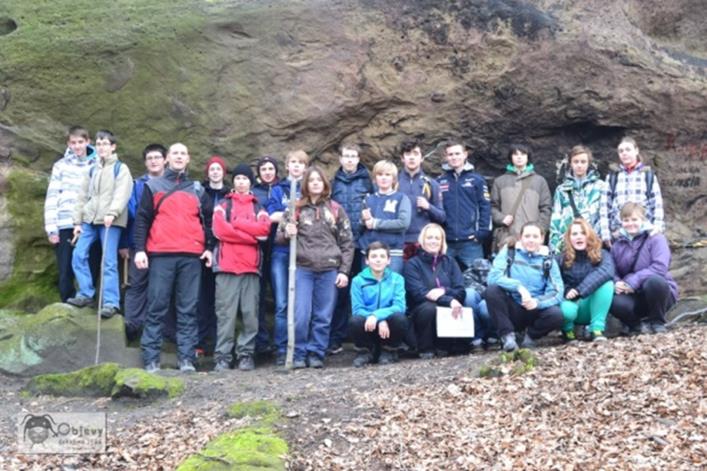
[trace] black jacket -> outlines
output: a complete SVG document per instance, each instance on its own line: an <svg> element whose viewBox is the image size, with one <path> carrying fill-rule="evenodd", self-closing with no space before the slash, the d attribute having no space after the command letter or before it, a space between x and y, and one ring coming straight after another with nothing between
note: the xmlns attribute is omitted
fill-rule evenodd
<svg viewBox="0 0 707 471"><path fill-rule="evenodd" d="M408 310L412 309L427 301L426 294L433 288L442 287L446 289L446 293L437 300L436 304L440 306L449 307L453 298L463 304L466 295L462 273L456 261L447 255L434 256L419 248L417 255L406 263L404 271Z"/></svg>
<svg viewBox="0 0 707 471"><path fill-rule="evenodd" d="M593 265L589 259L585 251L576 251L576 256L574 264L568 268L565 266L562 254L558 256L557 261L560 268L565 288L565 294L572 289L576 289L582 298L588 297L597 289L606 282L613 280L615 269L611 254L607 250L602 250L602 257L599 264Z"/></svg>

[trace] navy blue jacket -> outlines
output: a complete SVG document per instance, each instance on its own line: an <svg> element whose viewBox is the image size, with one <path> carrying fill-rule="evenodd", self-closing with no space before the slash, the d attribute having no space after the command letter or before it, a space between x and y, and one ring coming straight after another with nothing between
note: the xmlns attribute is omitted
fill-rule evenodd
<svg viewBox="0 0 707 471"><path fill-rule="evenodd" d="M407 195L410 200L412 216L410 225L405 235L405 242L417 242L419 234L424 226L431 222L437 223L441 225L445 224L445 212L439 183L426 175L421 170L412 177L404 168L400 173L398 191ZM425 196L430 204L429 210L424 210L417 207L416 201L419 196Z"/></svg>
<svg viewBox="0 0 707 471"><path fill-rule="evenodd" d="M252 187L251 191L258 201L261 206L266 209L268 205L271 194L274 187L279 184L278 179L271 184L258 183Z"/></svg>
<svg viewBox="0 0 707 471"><path fill-rule="evenodd" d="M364 229L361 217L361 212L364 205L364 200L367 195L373 192L373 186L368 172L365 166L359 163L357 169L352 173L347 173L341 168L337 171L333 181L331 198L342 206L349 218L354 242L356 244Z"/></svg>
<svg viewBox="0 0 707 471"><path fill-rule="evenodd" d="M433 288L441 287L446 289L446 293L437 299L437 306L450 307L453 298L463 304L466 296L463 276L456 261L445 254L434 256L419 248L416 256L407 261L404 268L405 286L407 297L407 304L409 309L413 309L427 301L426 294Z"/></svg>
<svg viewBox="0 0 707 471"><path fill-rule="evenodd" d="M571 267L567 268L564 264L563 255L561 254L557 256L557 262L559 266L564 284L565 294L572 289L576 289L581 298L585 298L589 296L606 282L614 280L615 268L612 256L608 251L602 250L601 262L597 265L592 264L587 255L586 251L576 251L575 262Z"/></svg>
<svg viewBox="0 0 707 471"><path fill-rule="evenodd" d="M409 197L398 191L388 194L375 193L368 195L365 199L365 207L370 209L372 216L375 220L374 228L370 230L365 230L359 240L359 248L363 250L372 242L377 241L386 243L391 248L391 255L401 255L404 244L405 234L410 223L411 215L411 206Z"/></svg>
<svg viewBox="0 0 707 471"><path fill-rule="evenodd" d="M447 166L442 167L447 171L438 178L446 215L446 241L462 241L467 240L474 236L480 243L491 235L491 209L490 196L485 179L473 171L474 166L467 162L462 172L458 175Z"/></svg>
<svg viewBox="0 0 707 471"><path fill-rule="evenodd" d="M288 209L290 197L290 187L291 181L289 178L285 178L274 185L270 193L270 198L266 208L269 215L281 211L284 213ZM273 251L289 253L289 244L283 244L273 243ZM298 181L296 186L297 192L296 198L300 198L300 182Z"/></svg>

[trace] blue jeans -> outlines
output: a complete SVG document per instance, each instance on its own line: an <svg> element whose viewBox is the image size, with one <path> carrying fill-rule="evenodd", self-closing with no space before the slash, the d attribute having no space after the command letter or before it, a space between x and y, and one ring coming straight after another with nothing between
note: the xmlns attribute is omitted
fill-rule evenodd
<svg viewBox="0 0 707 471"><path fill-rule="evenodd" d="M473 311L475 331L474 332L474 340L482 339L484 340L488 338L490 334L490 317L486 303L478 292L472 288L466 288L466 296L464 304L465 307L471 307Z"/></svg>
<svg viewBox="0 0 707 471"><path fill-rule="evenodd" d="M304 360L308 354L314 354L323 360L329 342L330 326L337 293L335 283L337 275L337 270L317 272L304 268L298 267L296 271L295 306L295 349L294 358Z"/></svg>
<svg viewBox="0 0 707 471"><path fill-rule="evenodd" d="M117 265L118 245L120 239L122 228L112 226L106 229L103 225L97 225L82 223L82 232L72 256L72 267L79 286L78 296L86 298L94 298L95 290L89 264L89 254L91 246L99 239L103 247L104 237L107 237L106 250L103 256L103 275L102 288L103 298L101 307L111 307L118 308L120 304L120 299L118 269Z"/></svg>
<svg viewBox="0 0 707 471"><path fill-rule="evenodd" d="M478 258L483 258L483 248L481 244L475 241L470 240L468 241L451 241L447 243L448 247L447 251L447 255L455 259L459 263L462 270L463 271L471 266L473 261Z"/></svg>
<svg viewBox="0 0 707 471"><path fill-rule="evenodd" d="M274 340L278 355L285 355L287 344L287 312L288 290L288 279L289 251L286 252L274 250L271 256L271 283L275 305L274 334Z"/></svg>

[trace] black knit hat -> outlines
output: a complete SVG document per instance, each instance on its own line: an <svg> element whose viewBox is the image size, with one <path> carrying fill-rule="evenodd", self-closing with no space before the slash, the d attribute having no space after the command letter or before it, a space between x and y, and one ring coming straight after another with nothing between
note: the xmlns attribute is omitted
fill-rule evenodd
<svg viewBox="0 0 707 471"><path fill-rule="evenodd" d="M247 177L250 180L251 186L254 185L255 179L254 174L252 170L248 164L244 163L240 163L233 169L232 173L233 179L238 175L242 175Z"/></svg>
<svg viewBox="0 0 707 471"><path fill-rule="evenodd" d="M277 178L278 172L278 163L275 157L267 155L259 158L257 162L256 166L258 177L260 177L260 169L262 165L269 162L270 163L275 167L275 174Z"/></svg>

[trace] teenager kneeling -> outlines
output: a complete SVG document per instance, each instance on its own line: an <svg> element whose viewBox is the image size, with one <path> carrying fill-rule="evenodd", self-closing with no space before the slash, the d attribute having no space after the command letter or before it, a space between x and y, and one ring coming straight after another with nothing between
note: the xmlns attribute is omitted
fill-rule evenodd
<svg viewBox="0 0 707 471"><path fill-rule="evenodd" d="M535 346L534 341L554 330L561 328L563 319L559 306L564 288L558 264L549 254L548 248L543 245L544 231L537 222L529 222L522 226L518 243L512 240L502 248L494 260L489 277L489 286L486 292L486 300L492 323L502 340L504 350L512 351L518 348L515 332L527 329L521 347L530 348Z"/></svg>

